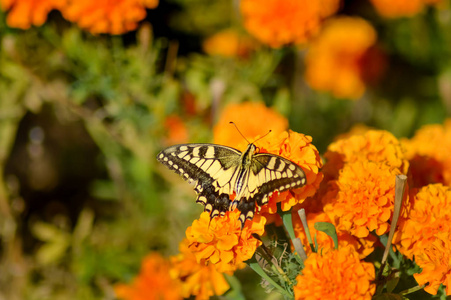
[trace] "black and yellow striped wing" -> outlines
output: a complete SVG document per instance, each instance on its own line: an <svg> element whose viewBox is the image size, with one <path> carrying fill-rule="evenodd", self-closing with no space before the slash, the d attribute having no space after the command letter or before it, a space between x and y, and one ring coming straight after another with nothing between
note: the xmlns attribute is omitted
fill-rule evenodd
<svg viewBox="0 0 451 300"><path fill-rule="evenodd" d="M246 220L253 218L255 211L255 203L261 206L267 203L270 196L277 191L281 192L286 190L298 188L306 184L306 179L303 170L296 164L282 157L266 153L255 153L256 149L255 145L250 144L244 153L230 147L211 144L184 144L169 147L158 154L157 159L172 170L176 172L191 183L195 182L195 190L198 195L196 202L201 203L205 206L205 210L209 212L212 218L223 214L228 210L233 210L236 206L241 211L240 220L243 227ZM231 202L230 197L233 193L237 193L235 199Z"/></svg>

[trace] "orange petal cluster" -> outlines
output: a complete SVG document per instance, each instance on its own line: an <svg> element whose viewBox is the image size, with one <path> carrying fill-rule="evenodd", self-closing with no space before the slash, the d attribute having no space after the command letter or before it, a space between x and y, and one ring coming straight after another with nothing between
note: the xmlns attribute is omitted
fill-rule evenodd
<svg viewBox="0 0 451 300"><path fill-rule="evenodd" d="M305 261L305 267L300 275L296 276L297 283L294 287L295 300L308 299L323 299L327 300L344 299L366 299L370 300L375 292L375 284L371 282L375 279L375 271L374 266L370 263L364 262L359 259L359 255L353 247L345 247L337 250L329 251L323 254L315 253L310 254Z"/></svg>
<svg viewBox="0 0 451 300"><path fill-rule="evenodd" d="M333 14L339 9L340 0L241 0L240 6L245 28L254 36L262 42L272 47L277 48L289 44L297 44L307 42L309 38L317 33L320 29L323 20L327 17Z"/></svg>
<svg viewBox="0 0 451 300"><path fill-rule="evenodd" d="M399 169L402 174L408 174L409 163L406 157L406 151L400 141L389 132L381 130L369 130L361 134L353 135L348 138L342 139L330 144L327 151L324 156L328 160L323 169L325 175L334 178L338 177L338 172L346 164L358 161L370 161L388 165L392 169Z"/></svg>
<svg viewBox="0 0 451 300"><path fill-rule="evenodd" d="M129 285L121 284L116 285L114 289L117 297L126 300L160 299L174 300L183 299L181 295L181 287L178 281L170 276L170 263L159 254L155 252L149 255L143 259L140 273L138 275Z"/></svg>
<svg viewBox="0 0 451 300"><path fill-rule="evenodd" d="M0 8L5 11L8 11L7 22L8 26L16 28L29 29L31 25L40 26L46 21L48 13L52 10L61 8L66 2L66 0L0 0Z"/></svg>
<svg viewBox="0 0 451 300"><path fill-rule="evenodd" d="M380 15L389 18L405 17L409 17L417 14L421 11L428 5L436 4L442 2L441 0L397 0L393 1L389 0L370 0Z"/></svg>
<svg viewBox="0 0 451 300"><path fill-rule="evenodd" d="M447 119L443 125L437 124L422 126L411 139L405 139L401 142L407 151L406 156L410 162L410 175L412 187L421 187L433 183L442 183L445 185L451 185L451 156L448 154L451 153L451 119Z"/></svg>
<svg viewBox="0 0 451 300"><path fill-rule="evenodd" d="M378 236L388 231L393 210L395 186L395 176L407 173L409 164L404 155L405 151L399 141L389 132L377 130L370 130L362 134L353 135L349 137L335 142L330 145L325 155L327 162L323 169L327 179L326 184L321 187L321 198L324 206L324 210L338 230L348 231L353 235L359 238L367 238L370 231L375 231ZM403 214L407 212L408 202L404 202Z"/></svg>
<svg viewBox="0 0 451 300"><path fill-rule="evenodd" d="M346 164L341 171L338 179L330 183L331 187L329 191L323 198L324 210L328 215L339 230L349 231L353 235L360 238L364 238L368 236L371 231L375 231L377 235L381 235L385 233L389 230L389 223L394 209L395 187L395 176L400 174L398 169L391 170L389 166L371 161L361 161L350 164Z"/></svg>
<svg viewBox="0 0 451 300"><path fill-rule="evenodd" d="M226 57L247 57L257 46L256 42L255 42L250 38L232 29L225 29L207 38L203 43L203 51L209 55L215 56L214 55Z"/></svg>
<svg viewBox="0 0 451 300"><path fill-rule="evenodd" d="M377 40L376 32L372 26L366 21L360 18L354 17L341 17L332 19L325 23L324 27L318 37L311 42L306 58L306 71L305 75L307 83L314 89L322 91L331 92L336 98L359 99L363 94L366 87L364 74L369 74L367 68L376 66L364 64L367 60L366 56L375 44ZM381 71L374 70L372 73Z"/></svg>
<svg viewBox="0 0 451 300"><path fill-rule="evenodd" d="M179 116L175 115L171 115L166 118L164 124L167 134L166 141L165 139L165 144L169 146L169 145L185 143L188 141L188 130L185 124L181 118Z"/></svg>
<svg viewBox="0 0 451 300"><path fill-rule="evenodd" d="M283 116L274 110L265 106L262 102L246 102L245 103L235 104L231 104L226 107L221 114L219 119L213 130L214 134L214 143L225 145L237 148L240 143L244 146L240 150L244 150L247 145L243 143L243 138L236 129L230 122L234 122L245 137L249 139L266 134L271 130L271 135L277 134L284 131L288 128L288 120ZM252 117L252 121L248 121L250 117Z"/></svg>
<svg viewBox="0 0 451 300"><path fill-rule="evenodd" d="M40 26L46 21L47 15L52 9L58 9L67 20L77 23L80 27L96 34L102 33L119 34L136 29L137 23L145 18L146 14L146 8L155 8L158 4L158 0L120 0L116 1L102 0L97 1L81 0L1 0L0 5L2 9L8 12L7 22L9 26L18 28L27 29L32 25Z"/></svg>
<svg viewBox="0 0 451 300"><path fill-rule="evenodd" d="M284 192L280 194L276 193L269 199L268 204L262 207L261 214L267 213L274 214L277 212L277 203L281 202L281 207L283 211L287 211L297 204L303 202L306 198L314 195L318 189L323 177L321 172L322 162L317 149L312 143L312 137L289 130L277 135L272 134L259 141L257 145L262 153L272 153L284 157L302 167L305 173L307 180L307 184L303 187L299 189Z"/></svg>
<svg viewBox="0 0 451 300"><path fill-rule="evenodd" d="M241 224L238 218L241 213L236 209L233 211L229 211L222 217L210 219L209 212L202 213L199 219L194 221L190 227L186 231L186 235L189 242L189 249L195 254L198 263L208 264L213 264L219 272L227 272L234 271L245 266L243 262L251 258L259 245L261 245L261 241L252 236L252 234L262 235L264 232L265 218L257 214L252 221L247 221L241 231Z"/></svg>
<svg viewBox="0 0 451 300"><path fill-rule="evenodd" d="M115 1L103 0L94 1L88 0L67 0L67 4L62 8L61 12L66 19L78 24L78 26L89 31L94 34L106 33L115 34L119 34L136 29L138 22L144 19L146 15L146 8L155 8L158 4L158 0L119 0Z"/></svg>
<svg viewBox="0 0 451 300"><path fill-rule="evenodd" d="M334 250L335 246L332 238L325 233L321 231L316 230L314 226L316 222L325 222L332 223L329 217L323 212L311 213L307 214L307 221L311 237L318 245L318 252L324 254L327 252ZM337 231L338 241L338 248L353 247L359 254L361 260L373 252L376 239L373 235L365 239L358 239L345 231ZM296 237L300 239L303 245L308 245L308 240L303 226L297 212L293 212L292 217L294 230ZM304 247L304 248L308 256L312 253L311 247Z"/></svg>
<svg viewBox="0 0 451 300"><path fill-rule="evenodd" d="M432 184L419 189L413 196L413 203L407 219L401 220L395 237L395 241L401 253L412 259L422 268L422 271L414 276L417 281L420 285L427 284L425 291L431 294L436 294L440 284L446 285L446 294L451 296L451 188L440 184Z"/></svg>
<svg viewBox="0 0 451 300"><path fill-rule="evenodd" d="M223 273L218 272L213 264L198 263L195 256L188 248L189 242L185 238L179 245L179 254L166 259L156 252L152 253L143 259L141 270L137 277L129 284L117 284L114 289L117 297L124 300L143 300L164 299L171 300L187 298L194 295L196 300L206 300L213 296L219 296L225 293L230 287L225 278Z"/></svg>
<svg viewBox="0 0 451 300"><path fill-rule="evenodd" d="M218 272L213 264L199 264L194 255L188 248L189 244L188 240L184 239L179 246L180 253L177 255L170 258L172 267L171 270L171 276L180 282L181 290L181 295L185 298L189 298L192 294L196 300L206 300L213 296L218 296L224 294L230 287L222 273Z"/></svg>

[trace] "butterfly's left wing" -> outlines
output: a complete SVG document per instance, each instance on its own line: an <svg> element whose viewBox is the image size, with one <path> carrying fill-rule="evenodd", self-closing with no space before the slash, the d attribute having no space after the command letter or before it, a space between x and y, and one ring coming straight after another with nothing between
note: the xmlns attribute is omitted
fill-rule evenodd
<svg viewBox="0 0 451 300"><path fill-rule="evenodd" d="M268 198L276 191L281 192L302 187L306 184L306 177L302 168L289 160L277 155L266 153L258 153L253 156L250 167L247 171L245 178L244 190L242 194L243 196L232 204L232 208L237 206L241 213L240 219L243 225L246 219L253 219L256 202L260 207L268 202Z"/></svg>
<svg viewBox="0 0 451 300"><path fill-rule="evenodd" d="M203 204L206 211L210 212L212 218L220 214L224 214L229 208L230 204L230 196L233 192L240 165L241 152L235 149L224 146L212 144L183 144L169 147L160 152L157 157L159 161L180 175L190 183L195 182L195 191L198 195L196 202Z"/></svg>

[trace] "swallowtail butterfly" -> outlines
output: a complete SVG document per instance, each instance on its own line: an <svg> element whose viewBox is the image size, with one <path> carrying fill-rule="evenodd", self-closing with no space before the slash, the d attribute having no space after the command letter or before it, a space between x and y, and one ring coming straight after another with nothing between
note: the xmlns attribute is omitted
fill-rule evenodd
<svg viewBox="0 0 451 300"><path fill-rule="evenodd" d="M306 184L306 177L302 168L289 160L277 155L266 153L258 153L258 148L251 142L245 151L241 152L233 148L214 144L184 144L171 146L160 152L157 157L159 161L180 175L190 183L195 183L195 191L198 195L196 202L204 204L204 210L210 213L211 218L224 215L227 210L233 210L237 207L241 213L239 219L243 228L245 221L254 217L256 202L260 207L268 202L268 198L276 191L280 192L301 187ZM232 202L230 197L234 192L236 196Z"/></svg>

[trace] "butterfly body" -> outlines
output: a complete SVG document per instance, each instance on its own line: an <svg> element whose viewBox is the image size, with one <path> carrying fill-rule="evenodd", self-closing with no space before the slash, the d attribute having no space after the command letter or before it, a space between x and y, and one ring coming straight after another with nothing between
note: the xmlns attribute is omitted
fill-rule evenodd
<svg viewBox="0 0 451 300"><path fill-rule="evenodd" d="M237 207L241 211L240 220L243 227L246 220L253 218L255 211L255 203L261 206L267 203L270 196L277 191L281 192L286 190L298 188L306 184L305 174L301 167L283 157L267 153L258 153L255 145L250 143L244 153L230 147L212 144L185 144L172 146L165 149L158 154L157 159L172 170L179 174L190 183L195 183L195 191L198 195L196 202L202 203L212 218L220 215L224 215L227 210L233 210ZM229 198L234 194L236 195L232 202Z"/></svg>

